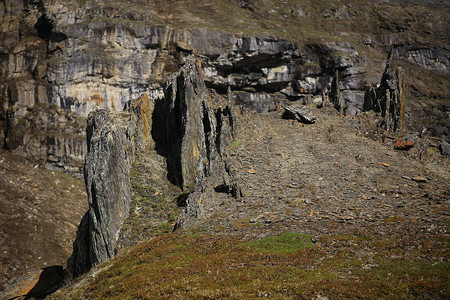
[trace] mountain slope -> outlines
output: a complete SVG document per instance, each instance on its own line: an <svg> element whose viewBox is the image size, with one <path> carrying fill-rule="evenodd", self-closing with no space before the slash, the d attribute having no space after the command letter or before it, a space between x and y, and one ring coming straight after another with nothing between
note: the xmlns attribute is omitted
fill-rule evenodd
<svg viewBox="0 0 450 300"><path fill-rule="evenodd" d="M87 207L85 189L83 180L64 173L38 168L39 162L27 159L23 156L0 151L0 265L0 291L4 288L9 280L28 272L34 272L38 269L57 264L64 265L72 251L72 243L75 236L76 227Z"/></svg>
<svg viewBox="0 0 450 300"><path fill-rule="evenodd" d="M167 144L182 144L186 150L178 162L178 147L156 147L136 164L108 161L119 176L99 172L92 186L102 185L102 176L111 181L107 190L126 188L132 211L120 211L120 218L130 215L123 228L117 225L108 237L114 244L120 235L124 243L108 248L108 259L120 248L171 230L179 210L178 230L206 234L239 233L253 239L290 231L316 236L344 231L351 235L387 235L407 239L400 247L404 260L413 255L414 235L420 241L430 240L443 249L448 249L444 233L448 224L448 159L438 153L438 145L450 135L449 100L449 5L443 1L350 1L194 0L137 0L123 1L101 0L42 0L24 1L6 0L0 2L1 19L0 68L0 146L39 161L42 167L78 173L88 149L83 119L97 106L119 113L135 99L147 99L151 109L166 98L164 86L188 61L194 60L203 66L199 77L214 94L227 94L228 103L240 104L239 127L231 147L219 150L220 160L210 154L215 145L224 145L220 137L214 137L214 128L230 127L224 120L231 116L230 109L220 104L213 113L205 104L223 98L206 96L201 108L168 120L146 116L147 127L154 122L162 131ZM394 133L378 130L376 115L361 112L367 85L378 83L386 56L392 48L394 68L402 67L405 75L406 132ZM327 100L334 75L349 117L342 119L329 107L315 112L319 118L315 124L302 127L295 122L283 120L280 104L309 105ZM195 134L205 137L196 144L170 138L176 123L200 111L203 118L195 120ZM392 145L398 137L417 143L409 152L392 151ZM211 175L218 162L224 170L213 183L196 185L197 174L203 178ZM438 252L420 262L428 271L440 258L445 261L449 255ZM8 192L21 183L8 168L4 173L12 178L4 190ZM30 235L40 244L31 222L27 222L22 236ZM179 183L180 172L190 173L189 184ZM5 197L6 213L17 210L9 199ZM5 234L6 248L13 248L14 237ZM441 286L442 277L431 277L434 285ZM42 191L33 189L25 196L31 198ZM19 257L33 246L26 246L14 256ZM259 115L246 111L242 106L264 113ZM131 179L125 185L116 178ZM82 207L81 202L70 202L72 206ZM209 161L197 152L207 152ZM177 164L188 164L188 172ZM46 227L50 233L57 222ZM431 295L444 295L433 290ZM59 189L51 198L58 198ZM20 199L22 192L14 192ZM106 137L110 128L104 128Z"/></svg>
<svg viewBox="0 0 450 300"><path fill-rule="evenodd" d="M448 179L448 158L433 154L428 164L417 162L404 152L393 149L392 143L381 144L366 137L358 128L362 123L372 120L370 115L342 119L330 108L313 110L319 119L315 124L303 125L295 121L281 119L282 111L260 114L245 111L237 114L238 134L232 149L232 172L240 178L245 196L240 201L230 196L204 200L202 213L198 220L187 224L174 234L150 240L133 249L125 250L109 262L101 265L72 285L57 292L52 298L60 299L89 297L95 299L119 299L180 297L185 298L228 298L247 299L270 295L280 299L309 298L319 295L330 298L427 297L442 299L448 296L447 275L449 242L447 234L449 224ZM284 232L296 233L254 243L245 242L275 236Z"/></svg>

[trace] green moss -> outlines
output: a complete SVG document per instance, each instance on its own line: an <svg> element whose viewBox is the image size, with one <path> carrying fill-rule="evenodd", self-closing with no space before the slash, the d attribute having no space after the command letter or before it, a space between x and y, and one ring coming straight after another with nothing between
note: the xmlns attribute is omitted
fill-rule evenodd
<svg viewBox="0 0 450 300"><path fill-rule="evenodd" d="M171 224L167 223L162 223L160 224L159 224L156 230L157 235L164 234L172 232L174 227Z"/></svg>
<svg viewBox="0 0 450 300"><path fill-rule="evenodd" d="M311 68L316 67L320 67L320 65L316 62L307 62L303 64L304 67Z"/></svg>
<svg viewBox="0 0 450 300"><path fill-rule="evenodd" d="M142 153L137 153L137 162L134 163L129 174L130 178L132 198L130 208L130 216L125 220L122 232L125 245L132 244L150 237L165 234L173 231L173 227L180 212L181 208L177 206L176 198L172 195L179 192L179 188L163 182L159 182L151 176L153 170L149 170L149 166L138 161L143 161Z"/></svg>

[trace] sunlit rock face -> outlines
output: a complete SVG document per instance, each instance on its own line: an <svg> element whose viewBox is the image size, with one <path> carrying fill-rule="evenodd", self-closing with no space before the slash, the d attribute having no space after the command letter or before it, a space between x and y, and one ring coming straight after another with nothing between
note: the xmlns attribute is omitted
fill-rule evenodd
<svg viewBox="0 0 450 300"><path fill-rule="evenodd" d="M294 43L282 40L274 36L246 37L209 29L175 29L168 26L148 25L149 18L133 22L120 17L110 17L107 10L101 4L83 7L57 1L42 1L11 6L6 1L3 5L9 25L3 22L5 39L0 74L6 81L2 82L3 98L11 105L31 107L36 103L46 102L55 104L85 117L96 105L116 111L121 111L128 100L138 98L143 92L152 97L162 97L161 83L191 56L202 56L205 72L205 81L208 86L224 93L230 85L233 90L241 90L276 93L290 86L294 91L293 96L301 96L301 93L317 92L327 87L334 67L348 68L350 76L359 73L355 59L358 55L350 45L341 44L317 45L301 49ZM337 59L328 55L334 52L349 53ZM348 88L357 88L354 83ZM309 67L302 61L309 62Z"/></svg>
<svg viewBox="0 0 450 300"><path fill-rule="evenodd" d="M97 106L115 111L122 111L126 102L146 94L152 99L163 98L163 84L170 74L177 73L189 58L196 57L202 61L204 80L207 87L215 89L218 93L225 94L229 87L233 90L234 101L262 113L274 108L274 101L297 100L307 103L312 99L329 93L335 70L339 70L339 83L347 113L353 115L362 111L362 95L368 82L375 83L379 78L371 69L368 55L352 44L345 42L329 42L297 44L271 35L248 36L206 28L174 27L165 22L149 8L141 11L124 9L121 3L106 1L88 1L83 5L75 1L42 0L38 1L21 1L5 0L0 3L0 9L3 13L1 22L0 65L0 124L3 129L0 135L0 147L14 149L24 145L22 132L16 128L32 107L38 103L50 103L84 118ZM369 47L380 44L387 48L395 47L394 53L396 57L426 69L448 73L449 51L437 46L404 42L385 36L378 38L362 37Z"/></svg>

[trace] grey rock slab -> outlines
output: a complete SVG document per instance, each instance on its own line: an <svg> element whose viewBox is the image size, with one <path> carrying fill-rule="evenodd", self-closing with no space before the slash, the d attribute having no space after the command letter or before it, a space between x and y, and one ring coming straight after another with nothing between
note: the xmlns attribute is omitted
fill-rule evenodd
<svg viewBox="0 0 450 300"><path fill-rule="evenodd" d="M298 107L289 105L285 105L282 107L286 110L285 111L283 115L283 118L296 120L302 123L309 124L315 123L317 117L313 114L309 108L305 107Z"/></svg>

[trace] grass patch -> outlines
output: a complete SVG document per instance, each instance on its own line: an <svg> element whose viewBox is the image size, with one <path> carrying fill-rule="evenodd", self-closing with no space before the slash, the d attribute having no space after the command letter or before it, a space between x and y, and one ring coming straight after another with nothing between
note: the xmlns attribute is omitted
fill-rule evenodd
<svg viewBox="0 0 450 300"><path fill-rule="evenodd" d="M120 255L108 263L108 267L96 274L96 276L60 291L55 295L55 299L160 299L164 298L177 299L213 299L217 298L234 299L254 299L261 295L269 295L274 299L310 299L320 294L331 299L410 299L414 298L441 299L448 298L449 263L442 259L442 253L434 250L449 247L446 243L437 239L431 244L429 239L417 240L406 240L395 244L406 252L413 245L422 245L406 255L393 260L391 256L391 249L382 248L376 252L375 239L362 239L358 236L325 236L313 247L307 234L284 233L274 237L249 242L240 236L220 236L201 234L181 234L174 233L155 238L130 250L124 255ZM423 258L425 253L430 256L430 248L436 258ZM392 244L392 239L382 244Z"/></svg>
<svg viewBox="0 0 450 300"><path fill-rule="evenodd" d="M293 233L286 232L273 237L265 238L260 240L248 242L244 244L250 248L260 251L264 253L292 253L307 249L313 247L313 243L311 241L311 237L305 234Z"/></svg>
<svg viewBox="0 0 450 300"><path fill-rule="evenodd" d="M387 222L402 222L406 221L406 218L402 217L394 216L386 218L382 221Z"/></svg>

